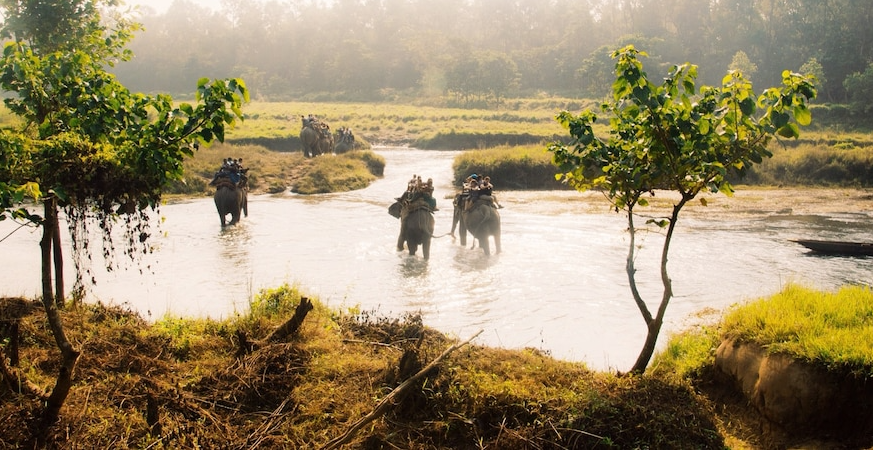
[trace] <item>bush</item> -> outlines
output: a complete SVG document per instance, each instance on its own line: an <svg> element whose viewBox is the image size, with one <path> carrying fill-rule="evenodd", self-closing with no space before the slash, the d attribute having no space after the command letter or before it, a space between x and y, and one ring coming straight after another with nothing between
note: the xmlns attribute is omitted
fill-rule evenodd
<svg viewBox="0 0 873 450"><path fill-rule="evenodd" d="M465 178L472 173L490 176L497 190L534 190L541 189L546 190L567 188L554 178L559 169L552 163L552 157L543 146L532 146L510 147L506 146L485 150L477 150L465 152L455 158L453 165L453 183L457 186L461 186Z"/></svg>

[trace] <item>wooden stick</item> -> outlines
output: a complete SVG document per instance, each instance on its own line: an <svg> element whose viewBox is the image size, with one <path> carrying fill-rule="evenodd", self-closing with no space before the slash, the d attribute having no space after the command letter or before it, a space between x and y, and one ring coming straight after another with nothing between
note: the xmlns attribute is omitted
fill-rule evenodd
<svg viewBox="0 0 873 450"><path fill-rule="evenodd" d="M350 441L358 431L366 425L384 414L394 405L394 401L400 396L406 393L406 391L447 356L452 352L470 342L485 330L480 330L475 334L464 342L451 346L417 373L402 383L382 399L377 405L375 409L362 418L357 421L343 434L327 443L322 449L325 450L331 450L336 449Z"/></svg>

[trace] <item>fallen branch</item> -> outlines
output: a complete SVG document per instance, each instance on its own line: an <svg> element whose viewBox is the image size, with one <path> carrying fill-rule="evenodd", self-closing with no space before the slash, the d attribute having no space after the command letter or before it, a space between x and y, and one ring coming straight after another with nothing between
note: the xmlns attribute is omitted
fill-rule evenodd
<svg viewBox="0 0 873 450"><path fill-rule="evenodd" d="M397 398L405 394L408 389L412 386L427 373L452 352L469 343L485 330L481 330L463 342L451 346L422 369L414 375L402 383L382 399L377 405L375 409L362 418L357 421L343 434L327 443L322 449L325 450L331 450L336 449L350 441L358 431L366 425L378 418L387 412L394 403Z"/></svg>
<svg viewBox="0 0 873 450"><path fill-rule="evenodd" d="M277 342L282 341L290 335L295 335L302 324L308 312L313 309L313 305L309 298L305 297L301 297L300 303L297 307L293 316L273 332L267 339L268 342Z"/></svg>
<svg viewBox="0 0 873 450"><path fill-rule="evenodd" d="M310 299L306 297L301 297L300 302L296 308L293 316L273 331L267 338L262 341L249 341L244 332L237 331L237 337L239 344L236 354L236 358L240 359L264 346L269 344L283 341L289 337L297 334L306 316L314 307Z"/></svg>

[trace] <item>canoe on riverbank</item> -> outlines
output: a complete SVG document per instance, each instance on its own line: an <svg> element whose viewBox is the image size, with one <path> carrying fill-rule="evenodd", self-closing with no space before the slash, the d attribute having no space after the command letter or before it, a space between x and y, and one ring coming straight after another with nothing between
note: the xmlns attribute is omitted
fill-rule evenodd
<svg viewBox="0 0 873 450"><path fill-rule="evenodd" d="M792 242L798 243L815 252L827 254L861 256L873 256L873 243L863 242L835 241L813 240L792 240Z"/></svg>

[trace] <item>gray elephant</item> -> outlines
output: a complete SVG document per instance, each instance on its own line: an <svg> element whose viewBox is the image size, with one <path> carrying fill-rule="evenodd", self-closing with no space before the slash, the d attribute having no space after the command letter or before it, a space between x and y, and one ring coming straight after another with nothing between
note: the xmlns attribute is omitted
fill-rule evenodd
<svg viewBox="0 0 873 450"><path fill-rule="evenodd" d="M489 236L493 237L496 253L501 253L501 224L499 212L492 196L488 195L481 195L475 200L471 200L468 194L458 194L453 201L454 206L453 221L451 233L453 235L456 228L459 224L460 244L466 246L467 231L476 239L486 255L490 255L490 247Z"/></svg>
<svg viewBox="0 0 873 450"><path fill-rule="evenodd" d="M334 148L334 152L339 155L354 150L356 147L355 137L350 128L342 127L336 132L336 136L335 138L336 144Z"/></svg>
<svg viewBox="0 0 873 450"><path fill-rule="evenodd" d="M333 152L333 137L330 131L329 125L311 116L302 118L302 127L300 133L300 138L304 156L308 158Z"/></svg>
<svg viewBox="0 0 873 450"><path fill-rule="evenodd" d="M435 226L435 221L433 215L433 206L422 197L411 198L402 197L389 207L389 214L401 219L401 228L397 243L397 250L402 251L405 243L410 255L415 255L420 244L422 248L422 255L425 260L429 259L431 242Z"/></svg>
<svg viewBox="0 0 873 450"><path fill-rule="evenodd" d="M247 203L247 186L235 186L230 180L223 179L216 182L216 191L214 195L215 204L219 214L222 227L236 224L240 220L241 212L247 217L248 216ZM232 219L227 224L226 217L229 213Z"/></svg>

